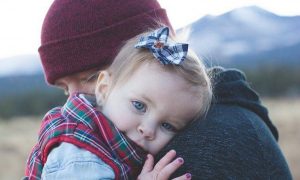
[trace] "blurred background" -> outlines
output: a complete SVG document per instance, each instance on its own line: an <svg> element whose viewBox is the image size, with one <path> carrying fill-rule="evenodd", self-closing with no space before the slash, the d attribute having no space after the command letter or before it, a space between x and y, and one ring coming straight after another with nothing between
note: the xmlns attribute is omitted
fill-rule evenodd
<svg viewBox="0 0 300 180"><path fill-rule="evenodd" d="M229 68L237 68L244 71L251 85L260 95L264 104L269 110L270 116L279 131L279 143L291 169L294 179L300 179L300 120L300 30L300 8L294 1L244 0L235 1L231 0L221 2L216 0L206 1L199 0L195 1L191 0L159 0L162 6L166 8L172 23L178 32L188 27L190 34L188 41L192 47L208 66L220 65ZM38 130L42 117L50 108L63 104L66 98L61 90L49 86L45 83L42 69L37 51L40 43L40 32L43 19L53 0L29 0L25 1L17 0L1 0L0 5L0 132L0 179L20 179L23 175L26 158L36 141Z"/></svg>

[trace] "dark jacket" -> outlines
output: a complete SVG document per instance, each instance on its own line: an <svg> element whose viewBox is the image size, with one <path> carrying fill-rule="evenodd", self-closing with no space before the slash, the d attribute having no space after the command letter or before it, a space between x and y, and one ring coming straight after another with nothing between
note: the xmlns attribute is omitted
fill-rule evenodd
<svg viewBox="0 0 300 180"><path fill-rule="evenodd" d="M196 122L190 126L177 136L173 140L158 157L159 158L163 155L170 149L176 149L177 155L183 157L184 161L184 165L176 172L175 176L181 175L188 172L192 173L192 179L288 179L292 179L287 163L277 143L278 137L277 129L273 125L270 120L266 108L261 105L258 95L250 88L244 74L237 70L225 70L221 68L215 68L209 72L212 74L214 97L212 105L205 119Z"/></svg>

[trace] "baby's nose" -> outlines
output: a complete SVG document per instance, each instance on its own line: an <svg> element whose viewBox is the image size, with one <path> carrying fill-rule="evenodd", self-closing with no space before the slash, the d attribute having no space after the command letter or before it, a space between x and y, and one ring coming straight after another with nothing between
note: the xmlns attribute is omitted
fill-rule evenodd
<svg viewBox="0 0 300 180"><path fill-rule="evenodd" d="M150 127L146 127L140 126L138 129L138 131L142 136L148 140L154 140L155 138L155 131L154 129Z"/></svg>

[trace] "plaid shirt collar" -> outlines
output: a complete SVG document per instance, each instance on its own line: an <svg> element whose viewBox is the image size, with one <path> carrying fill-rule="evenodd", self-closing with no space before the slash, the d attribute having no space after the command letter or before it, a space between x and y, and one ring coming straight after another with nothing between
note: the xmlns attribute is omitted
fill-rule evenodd
<svg viewBox="0 0 300 180"><path fill-rule="evenodd" d="M125 163L134 171L140 171L144 160L146 156L146 152L123 134L115 127L113 123L109 120L98 110L96 108L95 98L92 96L81 94L73 94L68 100L66 104L62 107L61 111L63 116L75 121L79 121L84 124L99 135L105 142L103 142L107 147L108 152L121 163ZM135 174L139 172L133 172Z"/></svg>

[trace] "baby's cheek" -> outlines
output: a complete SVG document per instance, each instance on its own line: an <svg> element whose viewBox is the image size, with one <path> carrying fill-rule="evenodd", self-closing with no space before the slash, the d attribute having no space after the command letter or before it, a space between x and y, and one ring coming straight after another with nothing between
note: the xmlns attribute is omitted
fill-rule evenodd
<svg viewBox="0 0 300 180"><path fill-rule="evenodd" d="M115 116L113 122L116 127L121 131L127 131L129 127L128 128L128 123L122 119L122 118L117 116L116 118Z"/></svg>
<svg viewBox="0 0 300 180"><path fill-rule="evenodd" d="M108 117L120 131L128 131L131 127L132 129L133 124L131 123L135 122L132 120L132 115L128 113L128 110L123 106L119 104L118 105L117 107L112 105L110 106L108 112L107 110L107 115Z"/></svg>
<svg viewBox="0 0 300 180"><path fill-rule="evenodd" d="M176 134L171 133L161 132L161 133L157 139L157 143L155 147L155 153L156 151L155 155L157 153L165 147L172 139L175 135Z"/></svg>

